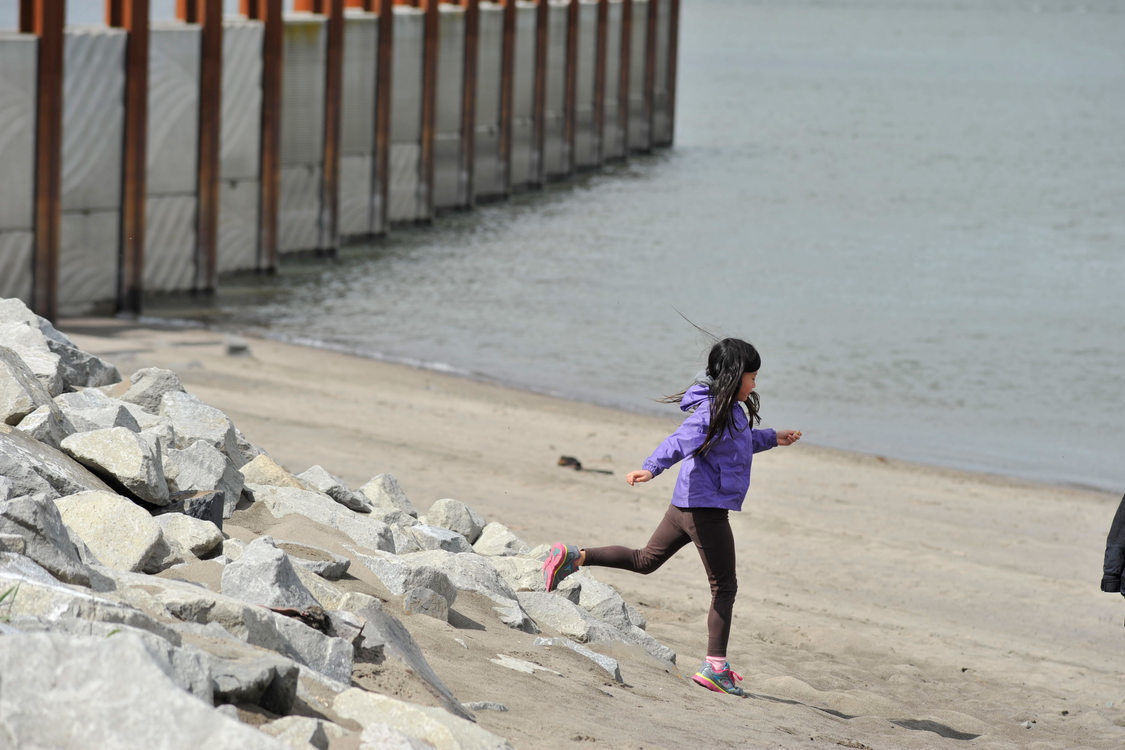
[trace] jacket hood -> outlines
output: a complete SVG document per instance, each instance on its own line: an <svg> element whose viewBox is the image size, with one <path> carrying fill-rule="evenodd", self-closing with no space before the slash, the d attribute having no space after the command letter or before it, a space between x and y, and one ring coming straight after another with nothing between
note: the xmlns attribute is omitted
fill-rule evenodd
<svg viewBox="0 0 1125 750"><path fill-rule="evenodd" d="M711 380L704 375L702 379L696 381L693 385L688 388L681 400L680 405L681 410L685 412L692 411L708 399L711 385Z"/></svg>

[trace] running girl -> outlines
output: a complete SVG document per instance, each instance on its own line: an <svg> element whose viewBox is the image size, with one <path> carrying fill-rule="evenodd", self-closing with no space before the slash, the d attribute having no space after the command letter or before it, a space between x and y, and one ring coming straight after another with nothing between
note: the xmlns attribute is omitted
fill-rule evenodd
<svg viewBox="0 0 1125 750"><path fill-rule="evenodd" d="M759 398L754 390L761 359L756 349L746 341L727 337L711 347L705 377L668 401L679 401L681 409L692 414L644 461L642 469L628 473L625 480L631 485L646 482L682 460L670 507L644 549L631 549L621 546L583 548L557 543L552 548L542 568L548 592L583 565L621 568L648 575L690 542L698 549L710 584L712 598L708 618L708 645L706 661L692 680L710 690L742 696L745 692L736 684L743 679L727 663L726 652L736 591L735 546L728 516L729 510L739 511L749 488L752 454L780 445L789 446L801 438L800 430L757 429Z"/></svg>

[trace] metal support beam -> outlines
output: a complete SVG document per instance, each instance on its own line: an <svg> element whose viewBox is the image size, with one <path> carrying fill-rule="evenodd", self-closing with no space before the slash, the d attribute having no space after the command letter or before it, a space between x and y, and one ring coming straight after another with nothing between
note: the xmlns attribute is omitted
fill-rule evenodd
<svg viewBox="0 0 1125 750"><path fill-rule="evenodd" d="M564 124L563 135L563 155L564 173L571 174L575 171L577 83L579 22L579 0L569 0L567 22L565 77Z"/></svg>
<svg viewBox="0 0 1125 750"><path fill-rule="evenodd" d="M242 0L241 10L247 17L264 22L264 32L262 56L262 92L260 154L260 192L257 266L259 271L276 272L278 267L278 242L280 175L280 129L283 51L283 33L282 0Z"/></svg>
<svg viewBox="0 0 1125 750"><path fill-rule="evenodd" d="M65 0L22 0L20 6L19 28L22 33L34 33L38 38L38 70L34 160L35 171L33 223L34 243L32 266L33 277L31 307L39 315L52 321L57 319L58 303L59 230L61 207L61 151L64 73L64 52Z"/></svg>
<svg viewBox="0 0 1125 750"><path fill-rule="evenodd" d="M622 158L626 158L629 152L630 96L631 49L633 0L622 0L622 13L618 102L618 124L622 139Z"/></svg>
<svg viewBox="0 0 1125 750"><path fill-rule="evenodd" d="M649 0L646 32L645 77L643 94L645 119L647 124L647 142L645 150L650 151L654 144L655 96L656 64L657 17L659 0Z"/></svg>
<svg viewBox="0 0 1125 750"><path fill-rule="evenodd" d="M599 0L597 16L595 62L594 105L594 142L596 163L600 166L605 162L604 138L605 134L605 103L608 42L608 0Z"/></svg>
<svg viewBox="0 0 1125 750"><path fill-rule="evenodd" d="M512 127L514 107L514 80L517 0L503 0L503 24L500 91L500 113L498 155L498 166L503 195L507 197L511 194L512 186L511 170L512 158Z"/></svg>
<svg viewBox="0 0 1125 750"><path fill-rule="evenodd" d="M440 26L439 7L439 0L425 0L423 72L421 112L421 153L419 169L418 202L422 209L422 220L431 221L434 215L434 146L436 126L437 82Z"/></svg>
<svg viewBox="0 0 1125 750"><path fill-rule="evenodd" d="M667 106L669 122L667 140L660 145L671 146L674 140L676 101L676 88L680 6L680 0L670 0L669 42L667 66Z"/></svg>
<svg viewBox="0 0 1125 750"><path fill-rule="evenodd" d="M117 311L140 314L142 305L146 218L146 155L149 51L149 0L106 0L107 25L123 27L127 32L125 101L120 252L117 298Z"/></svg>
<svg viewBox="0 0 1125 750"><path fill-rule="evenodd" d="M374 120L375 126L375 148L372 191L374 197L373 234L381 235L386 234L389 225L388 214L390 179L389 160L390 156L394 42L394 0L378 0L378 15L377 64Z"/></svg>
<svg viewBox="0 0 1125 750"><path fill-rule="evenodd" d="M477 70L478 65L480 13L479 0L459 0L465 8L465 32L462 100L461 164L459 176L460 188L459 192L460 202L463 207L470 208L475 204L475 149Z"/></svg>

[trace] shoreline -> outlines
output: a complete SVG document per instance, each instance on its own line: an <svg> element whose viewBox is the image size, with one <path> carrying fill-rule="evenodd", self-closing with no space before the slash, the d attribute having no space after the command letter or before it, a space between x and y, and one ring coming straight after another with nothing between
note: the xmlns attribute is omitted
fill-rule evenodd
<svg viewBox="0 0 1125 750"><path fill-rule="evenodd" d="M443 362L432 362L361 351L345 345L321 340L294 337L263 331L248 332L233 326L218 326L190 318L143 316L136 319L89 316L77 318L66 318L61 322L62 330L83 320L109 321L155 329L207 331L218 335L243 337L338 354L422 372L438 374L508 390L614 411L627 415L659 419L678 424L683 418L665 407L666 416L662 416L657 409L648 410L630 408L624 404L580 399L564 393L540 389L480 372L465 369ZM838 447L803 438L801 442L803 447L850 456L865 457L925 469L942 470L1005 483L1026 483L1032 486L1051 487L1097 493L1116 493L1119 488L1094 483L1054 478L1042 478L949 462L899 456L878 452Z"/></svg>

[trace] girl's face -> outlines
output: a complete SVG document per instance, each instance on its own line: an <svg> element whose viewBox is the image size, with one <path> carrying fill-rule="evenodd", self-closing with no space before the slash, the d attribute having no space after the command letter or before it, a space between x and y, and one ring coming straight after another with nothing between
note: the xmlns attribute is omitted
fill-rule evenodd
<svg viewBox="0 0 1125 750"><path fill-rule="evenodd" d="M757 371L743 374L740 388L738 392L737 400L741 402L746 400L755 388L756 384Z"/></svg>

